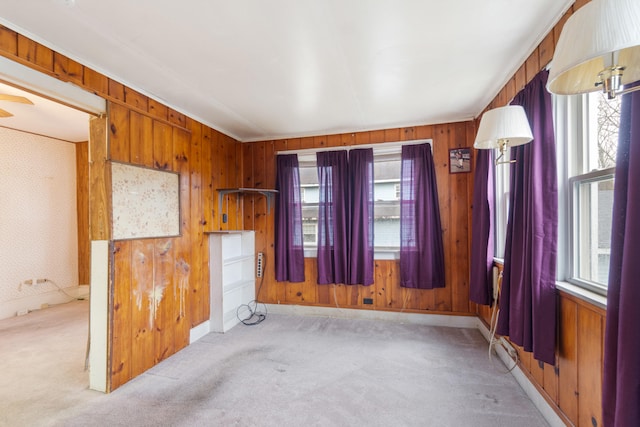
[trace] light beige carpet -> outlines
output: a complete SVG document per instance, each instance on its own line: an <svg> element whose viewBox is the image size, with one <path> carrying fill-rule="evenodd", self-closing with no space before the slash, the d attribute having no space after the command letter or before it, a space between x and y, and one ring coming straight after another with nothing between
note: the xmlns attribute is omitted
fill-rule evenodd
<svg viewBox="0 0 640 427"><path fill-rule="evenodd" d="M88 303L80 301L0 322L0 362L2 366L0 389L0 425L19 426L477 426L547 426L546 422L512 377L502 373L504 366L493 366L487 356L487 343L477 330L421 326L381 321L271 315L259 326L238 325L226 334L210 334L108 395L88 390L88 376L83 370L87 325Z"/></svg>

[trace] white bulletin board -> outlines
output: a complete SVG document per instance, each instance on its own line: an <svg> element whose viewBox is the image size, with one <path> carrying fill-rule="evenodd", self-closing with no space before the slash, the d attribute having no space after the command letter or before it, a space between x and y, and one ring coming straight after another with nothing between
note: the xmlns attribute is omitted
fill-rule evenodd
<svg viewBox="0 0 640 427"><path fill-rule="evenodd" d="M180 236L179 173L158 170L116 162L111 162L112 182L112 238L115 240L166 237Z"/></svg>

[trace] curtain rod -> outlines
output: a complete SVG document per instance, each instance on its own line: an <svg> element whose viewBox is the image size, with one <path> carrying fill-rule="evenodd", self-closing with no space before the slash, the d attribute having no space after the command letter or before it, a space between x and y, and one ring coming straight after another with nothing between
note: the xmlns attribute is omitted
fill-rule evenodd
<svg viewBox="0 0 640 427"><path fill-rule="evenodd" d="M380 150L389 150L400 147L403 145L415 145L427 143L432 145L433 141L430 137L429 139L390 142L369 144L343 145L328 147L323 147L289 150L281 150L276 152L275 154L298 154L302 155L307 154L313 154L317 152L327 151L346 150L362 148L372 148Z"/></svg>

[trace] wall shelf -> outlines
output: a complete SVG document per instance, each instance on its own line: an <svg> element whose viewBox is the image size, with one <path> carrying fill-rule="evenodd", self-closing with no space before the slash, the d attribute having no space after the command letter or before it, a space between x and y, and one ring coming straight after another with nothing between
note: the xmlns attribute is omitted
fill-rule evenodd
<svg viewBox="0 0 640 427"><path fill-rule="evenodd" d="M267 214L271 213L270 212L271 206L273 196L278 192L278 190L272 189L250 188L217 188L218 193L219 205L219 212L222 212L222 205L223 197L228 194L237 193L257 193L261 194L265 196L267 200Z"/></svg>

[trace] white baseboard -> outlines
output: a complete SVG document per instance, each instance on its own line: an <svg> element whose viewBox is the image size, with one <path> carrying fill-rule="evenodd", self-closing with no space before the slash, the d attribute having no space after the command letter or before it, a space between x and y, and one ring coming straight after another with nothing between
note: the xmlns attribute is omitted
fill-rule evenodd
<svg viewBox="0 0 640 427"><path fill-rule="evenodd" d="M0 320L20 315L26 314L32 311L41 309L45 307L65 303L74 299L84 299L89 297L89 285L82 285L63 288L64 292L58 289L44 292L38 294L25 297L0 303Z"/></svg>
<svg viewBox="0 0 640 427"><path fill-rule="evenodd" d="M515 379L551 427L565 427L566 425L551 406L544 398L537 389L531 382L525 373L517 365L510 373ZM501 345L496 345L495 350L499 357L507 367L512 367L514 362L507 352ZM489 343L490 341L490 331L480 319L476 317L477 327Z"/></svg>
<svg viewBox="0 0 640 427"><path fill-rule="evenodd" d="M277 314L343 318L356 319L383 320L417 324L431 326L436 326L462 328L476 328L477 322L475 316L466 316L433 314L411 313L358 309L294 305L282 304L266 304L267 312Z"/></svg>
<svg viewBox="0 0 640 427"><path fill-rule="evenodd" d="M189 345L197 341L207 334L211 331L210 326L210 321L208 320L190 329L190 338Z"/></svg>

